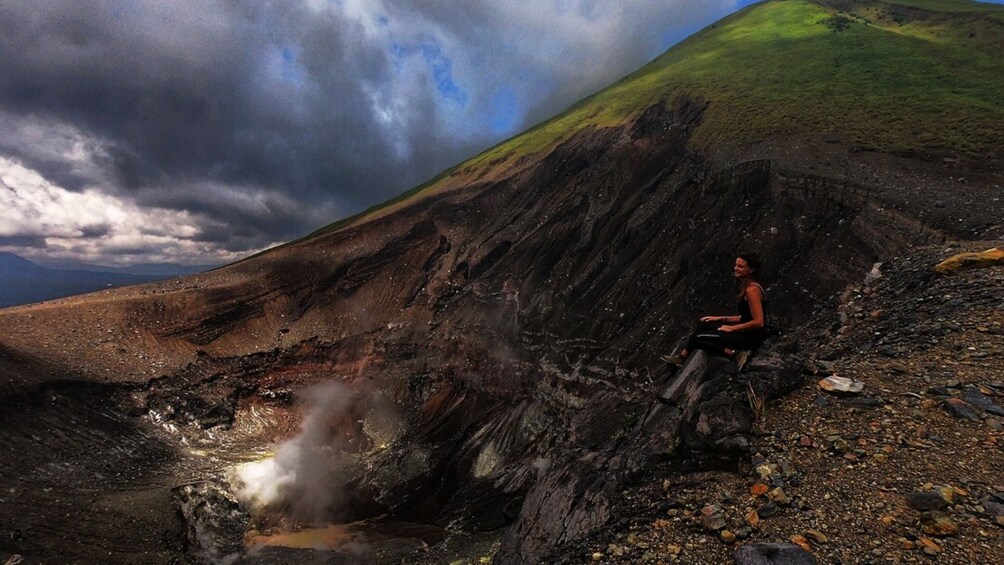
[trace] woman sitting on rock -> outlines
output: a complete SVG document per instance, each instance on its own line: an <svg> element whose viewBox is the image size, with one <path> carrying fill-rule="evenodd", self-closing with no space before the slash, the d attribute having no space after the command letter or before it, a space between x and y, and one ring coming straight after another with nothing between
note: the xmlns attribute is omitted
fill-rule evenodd
<svg viewBox="0 0 1004 565"><path fill-rule="evenodd" d="M677 355L660 357L666 362L681 367L689 352L700 349L720 355L731 356L737 350L755 350L769 335L765 328L766 300L765 292L758 280L761 269L761 262L758 254L741 254L736 259L732 275L740 282L740 288L737 298L739 314L728 316L704 316L696 329L689 337L684 348Z"/></svg>

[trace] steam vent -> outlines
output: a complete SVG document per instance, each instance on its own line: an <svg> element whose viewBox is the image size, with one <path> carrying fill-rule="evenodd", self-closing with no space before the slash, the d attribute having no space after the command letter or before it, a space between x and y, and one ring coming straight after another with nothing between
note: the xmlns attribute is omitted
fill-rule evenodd
<svg viewBox="0 0 1004 565"><path fill-rule="evenodd" d="M604 90L387 203L250 258L205 273L0 310L0 560L9 563L928 563L998 563L1004 556L1004 297L1004 194L1004 6L958 0L770 0L750 6L704 29ZM700 315L735 313L735 257L752 249L761 255L769 314L782 332L742 362L699 350L678 370L663 362ZM936 265L965 252L965 257L936 272Z"/></svg>

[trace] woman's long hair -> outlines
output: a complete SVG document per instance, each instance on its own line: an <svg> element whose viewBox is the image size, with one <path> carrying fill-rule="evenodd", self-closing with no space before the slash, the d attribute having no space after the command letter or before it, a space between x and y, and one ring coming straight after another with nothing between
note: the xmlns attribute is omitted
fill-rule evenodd
<svg viewBox="0 0 1004 565"><path fill-rule="evenodd" d="M762 270L762 261L759 254L755 253L742 253L737 255L738 259L743 259L751 269L751 273L749 277L741 283L738 293L737 300L742 301L744 297L746 289L750 283L760 283L760 277Z"/></svg>

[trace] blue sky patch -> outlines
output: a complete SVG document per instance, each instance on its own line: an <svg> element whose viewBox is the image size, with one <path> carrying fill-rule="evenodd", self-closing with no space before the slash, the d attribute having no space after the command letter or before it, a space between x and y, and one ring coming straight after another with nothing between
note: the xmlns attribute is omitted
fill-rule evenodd
<svg viewBox="0 0 1004 565"><path fill-rule="evenodd" d="M505 87L495 91L492 96L490 110L489 126L493 134L498 135L507 135L515 132L515 128L519 125L521 118L521 108L516 94L512 89Z"/></svg>

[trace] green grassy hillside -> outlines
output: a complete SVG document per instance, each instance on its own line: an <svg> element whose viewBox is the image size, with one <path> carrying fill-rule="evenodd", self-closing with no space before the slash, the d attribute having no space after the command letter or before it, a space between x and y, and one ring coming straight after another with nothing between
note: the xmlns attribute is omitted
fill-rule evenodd
<svg viewBox="0 0 1004 565"><path fill-rule="evenodd" d="M850 142L885 149L921 149L944 148L973 153L999 147L1004 135L1004 6L942 0L914 0L896 4L861 2L816 3L805 0L775 0L749 7L699 32L630 76L570 109L560 116L479 156L476 161L492 161L501 157L544 149L584 127L617 125L659 100L685 94L712 102L694 141L701 146L723 141L743 142L802 132L845 134Z"/></svg>
<svg viewBox="0 0 1004 565"><path fill-rule="evenodd" d="M941 150L976 155L1001 149L1004 136L1004 6L959 0L898 0L894 3L850 0L771 0L749 7L702 30L627 77L575 105L562 114L500 144L383 206L408 198L455 175L471 178L528 154L547 150L584 128L615 126L630 120L655 103L685 95L710 102L692 143L701 148L719 143L740 143L804 133L834 134L851 144L881 150ZM344 221L320 231L329 231L348 222Z"/></svg>

